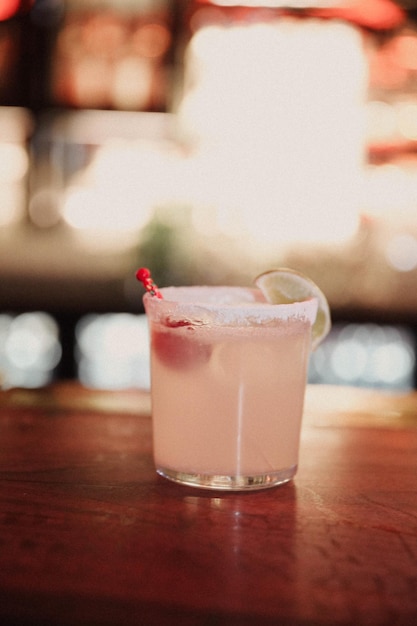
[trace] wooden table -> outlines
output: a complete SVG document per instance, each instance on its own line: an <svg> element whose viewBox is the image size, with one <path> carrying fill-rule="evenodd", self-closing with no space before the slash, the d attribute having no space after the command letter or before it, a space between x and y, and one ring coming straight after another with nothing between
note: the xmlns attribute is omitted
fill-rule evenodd
<svg viewBox="0 0 417 626"><path fill-rule="evenodd" d="M355 625L408 626L417 623L417 393L399 396L354 389L316 386L308 388L299 472L294 482L271 490L228 494L178 486L157 476L152 466L150 404L148 394L140 392L113 393L91 392L72 385L60 385L45 390L0 392L0 621L1 625L82 626L170 626Z"/></svg>

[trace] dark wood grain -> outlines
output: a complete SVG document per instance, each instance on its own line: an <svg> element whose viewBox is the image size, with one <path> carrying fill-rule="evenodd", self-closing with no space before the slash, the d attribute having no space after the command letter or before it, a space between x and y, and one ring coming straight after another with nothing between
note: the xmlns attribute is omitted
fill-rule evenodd
<svg viewBox="0 0 417 626"><path fill-rule="evenodd" d="M179 625L187 626L332 625L392 626L417 624L417 395L395 396L338 388L315 387L308 390L299 472L294 482L275 489L244 494L227 494L177 486L155 475L152 461L149 397L140 391L123 394L88 392L76 386L63 386L37 392L10 391L0 394L0 624L60 626Z"/></svg>

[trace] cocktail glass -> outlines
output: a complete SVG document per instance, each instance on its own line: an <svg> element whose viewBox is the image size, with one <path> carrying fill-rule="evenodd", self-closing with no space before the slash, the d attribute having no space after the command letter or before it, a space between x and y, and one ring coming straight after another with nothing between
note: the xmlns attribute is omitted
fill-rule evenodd
<svg viewBox="0 0 417 626"><path fill-rule="evenodd" d="M297 472L300 435L309 356L311 349L311 330L317 314L317 298L288 304L268 304L260 290L237 287L168 287L161 290L162 300L145 293L144 302L151 334L151 382L154 460L158 474L176 482L197 487L225 490L251 490L275 486L291 480Z"/></svg>

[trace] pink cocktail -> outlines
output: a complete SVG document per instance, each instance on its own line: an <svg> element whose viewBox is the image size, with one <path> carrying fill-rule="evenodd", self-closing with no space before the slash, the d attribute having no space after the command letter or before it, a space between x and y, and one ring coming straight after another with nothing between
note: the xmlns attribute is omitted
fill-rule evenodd
<svg viewBox="0 0 417 626"><path fill-rule="evenodd" d="M144 302L151 333L151 371L154 460L158 473L174 481L199 487L229 490L245 490L272 486L289 481L297 471L299 444L308 363L311 346L311 329L317 315L317 300L313 298L290 304L268 304L259 290L234 287L169 287L161 290L162 300L145 293Z"/></svg>

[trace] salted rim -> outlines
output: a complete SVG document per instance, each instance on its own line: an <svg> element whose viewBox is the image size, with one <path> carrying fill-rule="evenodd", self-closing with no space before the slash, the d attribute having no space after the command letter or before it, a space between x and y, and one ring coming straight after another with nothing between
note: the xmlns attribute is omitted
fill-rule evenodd
<svg viewBox="0 0 417 626"><path fill-rule="evenodd" d="M287 321L293 319L302 319L307 321L312 325L316 318L318 307L318 300L314 297L298 302L279 304L270 304L259 289L242 287L214 286L188 286L186 287L171 287L161 288L162 299L156 298L147 292L143 298L145 309L152 319L162 320L168 317L172 320L190 320L190 323L203 324L232 325L257 325L275 321ZM189 296L197 292L214 296L206 300L202 299L198 302ZM224 301L213 300L216 294L222 294ZM177 299L183 295L187 299Z"/></svg>

